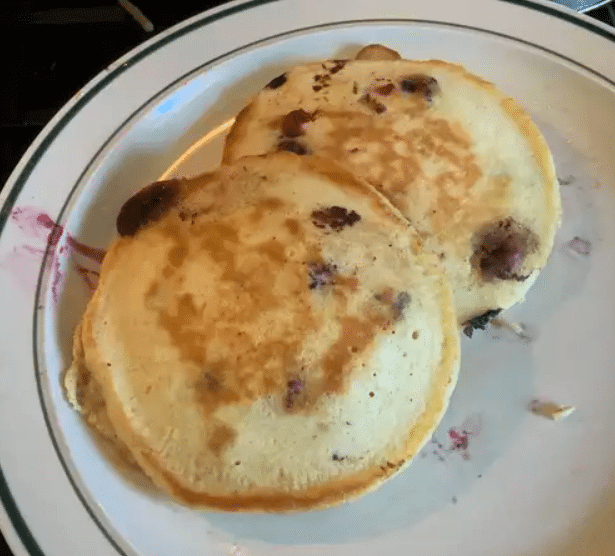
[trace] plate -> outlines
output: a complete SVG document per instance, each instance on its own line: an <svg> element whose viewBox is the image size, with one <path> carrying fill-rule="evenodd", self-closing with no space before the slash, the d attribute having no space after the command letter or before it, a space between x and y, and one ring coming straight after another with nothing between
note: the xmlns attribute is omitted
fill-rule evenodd
<svg viewBox="0 0 615 556"><path fill-rule="evenodd" d="M0 198L0 295L2 312L0 365L0 524L15 555L178 556L370 556L410 552L441 556L559 556L612 554L615 541L615 273L615 37L609 28L553 4L524 1L474 0L471 11L455 0L432 3L389 0L311 2L308 10L300 0L254 0L227 4L185 22L148 41L112 65L80 91L45 128L14 171ZM223 138L235 114L256 91L290 65L307 60L352 55L361 44L383 42L409 58L439 58L463 64L521 101L542 129L554 154L563 197L564 218L550 262L523 303L510 310L507 318L523 324L523 335L494 328L463 342L462 372L450 408L437 432L409 470L362 499L335 509L289 516L254 516L190 511L144 489L118 473L63 398L58 377L70 361L71 333L96 282L100 254L113 238L117 210L131 192L161 177L198 174L218 165ZM552 422L527 411L533 399L574 405L578 410L564 421Z"/></svg>

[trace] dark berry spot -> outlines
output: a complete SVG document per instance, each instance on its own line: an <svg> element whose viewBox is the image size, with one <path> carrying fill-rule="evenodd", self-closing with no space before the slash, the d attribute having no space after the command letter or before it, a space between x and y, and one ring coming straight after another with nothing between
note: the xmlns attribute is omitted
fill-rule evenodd
<svg viewBox="0 0 615 556"><path fill-rule="evenodd" d="M406 292L399 292L396 296L391 288L387 287L381 292L375 294L374 298L381 303L390 307L393 319L395 321L399 320L403 315L403 311L411 301L411 296Z"/></svg>
<svg viewBox="0 0 615 556"><path fill-rule="evenodd" d="M284 151L293 153L299 155L305 155L308 153L308 149L301 143L293 139L283 139L278 143L277 148L278 151Z"/></svg>
<svg viewBox="0 0 615 556"><path fill-rule="evenodd" d="M237 466L241 464L242 463L238 460L239 461L235 461L235 465Z"/></svg>
<svg viewBox="0 0 615 556"><path fill-rule="evenodd" d="M179 197L180 188L178 180L168 180L154 183L144 188L125 202L120 211L116 221L117 232L122 236L132 236L143 227L162 218L167 211L171 209Z"/></svg>
<svg viewBox="0 0 615 556"><path fill-rule="evenodd" d="M393 316L396 321L401 318L405 309L411 301L411 295L404 291L398 294L391 306L393 310Z"/></svg>
<svg viewBox="0 0 615 556"><path fill-rule="evenodd" d="M271 89L276 89L283 85L287 80L287 77L285 73L271 80L266 86L266 88Z"/></svg>
<svg viewBox="0 0 615 556"><path fill-rule="evenodd" d="M418 330L414 330L412 334L412 338L415 340L419 338L419 332Z"/></svg>
<svg viewBox="0 0 615 556"><path fill-rule="evenodd" d="M369 392L369 396L372 397L376 396L375 395L375 393L373 392Z"/></svg>
<svg viewBox="0 0 615 556"><path fill-rule="evenodd" d="M535 235L526 227L516 222L511 217L490 226L480 234L475 242L476 246L472 261L475 267L479 269L483 279L488 280L500 279L522 281L527 279L530 275L521 275L517 272L522 266L526 255L532 250L536 249L538 243Z"/></svg>
<svg viewBox="0 0 615 556"><path fill-rule="evenodd" d="M340 456L336 453L335 452L332 456L332 460L335 461L342 461L346 459L346 457Z"/></svg>
<svg viewBox="0 0 615 556"><path fill-rule="evenodd" d="M292 379L288 381L287 386L289 392L296 393L300 393L303 389L303 383L304 382L299 379Z"/></svg>
<svg viewBox="0 0 615 556"><path fill-rule="evenodd" d="M288 410L292 409L295 404L299 395L303 392L304 388L304 382L300 379L292 379L287 382L286 396L284 400L285 404L285 408Z"/></svg>
<svg viewBox="0 0 615 556"><path fill-rule="evenodd" d="M328 227L335 231L339 231L346 226L352 226L361 219L360 215L353 210L349 211L346 208L337 206L333 206L313 211L311 215L313 224L319 228L324 228Z"/></svg>
<svg viewBox="0 0 615 556"><path fill-rule="evenodd" d="M383 96L387 96L391 94L395 88L395 85L391 83L388 84L377 87L377 88L373 90L378 94Z"/></svg>
<svg viewBox="0 0 615 556"><path fill-rule="evenodd" d="M465 335L471 338L475 329L485 330L488 323L500 313L503 309L495 309L493 310L489 310L482 314L467 321L464 325L463 331Z"/></svg>
<svg viewBox="0 0 615 556"><path fill-rule="evenodd" d="M318 263L308 262L308 285L309 289L319 289L332 283L337 269L336 265L334 265L323 263Z"/></svg>
<svg viewBox="0 0 615 556"><path fill-rule="evenodd" d="M371 96L371 95L367 93L358 100L362 103L378 114L380 114L386 111L386 106Z"/></svg>
<svg viewBox="0 0 615 556"><path fill-rule="evenodd" d="M334 64L332 68L328 71L332 74L335 74L341 70L343 69L347 62L346 60L333 60Z"/></svg>
<svg viewBox="0 0 615 556"><path fill-rule="evenodd" d="M437 80L433 77L421 74L414 74L402 79L401 84L401 88L403 92L419 94L427 101L431 101L436 94L439 93L439 86Z"/></svg>
<svg viewBox="0 0 615 556"><path fill-rule="evenodd" d="M282 133L287 137L294 138L304 134L302 127L303 124L314 120L316 114L312 113L309 113L302 109L294 110L287 114L284 118L281 125Z"/></svg>

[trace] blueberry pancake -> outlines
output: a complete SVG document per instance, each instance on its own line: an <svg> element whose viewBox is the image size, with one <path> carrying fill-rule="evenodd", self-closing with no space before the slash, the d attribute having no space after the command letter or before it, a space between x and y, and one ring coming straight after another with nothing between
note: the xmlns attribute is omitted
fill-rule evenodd
<svg viewBox="0 0 615 556"><path fill-rule="evenodd" d="M546 262L560 218L560 197L551 155L541 133L520 106L489 83L467 72L463 67L440 61L403 61L398 53L379 44L363 48L354 60L334 60L297 66L271 81L238 116L225 144L224 161L230 163L244 156L276 151L289 151L299 155L314 154L336 161L380 190L416 228L427 248L437 254L452 284L459 321L481 327L490 316L522 299Z"/></svg>
<svg viewBox="0 0 615 556"><path fill-rule="evenodd" d="M284 153L247 158L196 178L155 183L128 199L116 220L119 235L103 262L99 285L75 334L74 364L64 378L67 396L91 424L113 439L160 488L185 505L230 511L290 512L333 506L374 488L406 466L429 438L445 411L458 374L459 343L451 289L445 277L422 251L421 242L398 211L374 189L330 161Z"/></svg>

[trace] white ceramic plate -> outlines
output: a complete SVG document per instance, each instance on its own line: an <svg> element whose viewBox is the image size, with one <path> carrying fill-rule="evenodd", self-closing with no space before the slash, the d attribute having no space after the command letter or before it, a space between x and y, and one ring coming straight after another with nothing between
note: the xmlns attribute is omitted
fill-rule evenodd
<svg viewBox="0 0 615 556"><path fill-rule="evenodd" d="M0 524L16 555L271 556L381 556L391 554L425 554L431 556L607 556L615 553L615 38L608 28L553 5L525 1L417 2L406 0L335 1L257 0L225 5L186 22L152 39L115 63L79 92L43 131L17 167L1 194L0 297L2 312L0 364ZM348 55L368 42L384 42L410 58L438 58L462 63L522 102L544 132L553 151L562 186L564 219L551 260L525 302L508 313L526 326L526 340L496 329L463 341L462 373L448 413L433 439L407 472L360 500L335 509L292 516L250 516L190 511L139 489L116 473L62 396L58 377L70 360L71 334L96 279L97 253L84 245L104 248L113 237L116 212L130 193L162 176L203 172L218 164L222 139L231 119L255 91L295 62ZM550 400L578 407L566 421L552 422L527 412L532 399Z"/></svg>

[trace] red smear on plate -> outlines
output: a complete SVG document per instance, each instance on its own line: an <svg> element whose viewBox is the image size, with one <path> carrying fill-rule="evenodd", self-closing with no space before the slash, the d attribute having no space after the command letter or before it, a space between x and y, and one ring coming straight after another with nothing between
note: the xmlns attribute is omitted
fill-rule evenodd
<svg viewBox="0 0 615 556"><path fill-rule="evenodd" d="M566 244L567 247L571 252L584 257L588 257L591 253L592 247L591 242L578 236L576 236Z"/></svg>
<svg viewBox="0 0 615 556"><path fill-rule="evenodd" d="M432 454L436 456L439 461L444 462L451 454L456 453L460 454L463 460L467 461L471 459L469 451L471 438L479 435L482 427L480 415L469 416L460 427L453 427L449 429L448 434L450 445L446 449L443 444L439 442L435 436L432 438L431 443L435 445L432 449Z"/></svg>
<svg viewBox="0 0 615 556"><path fill-rule="evenodd" d="M66 251L72 251L90 260L95 265L96 269L91 269L79 264L75 264L75 269L82 277L85 285L89 292L93 292L98 282L98 269L105 256L105 250L86 245L65 231L64 227L58 224L46 213L32 206L23 206L13 210L11 218L25 235L35 240L33 245L25 243L2 262L3 266L10 268L12 276L18 279L19 283L30 289L34 288L40 267L40 261L45 255L46 247L49 251L46 261L48 268L53 267L52 286L52 293L54 300L58 301L59 289L63 277L58 256ZM60 246L61 239L65 237L65 242ZM42 246L43 241L46 245Z"/></svg>

